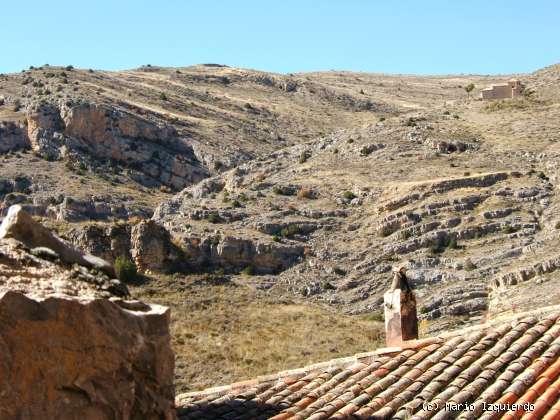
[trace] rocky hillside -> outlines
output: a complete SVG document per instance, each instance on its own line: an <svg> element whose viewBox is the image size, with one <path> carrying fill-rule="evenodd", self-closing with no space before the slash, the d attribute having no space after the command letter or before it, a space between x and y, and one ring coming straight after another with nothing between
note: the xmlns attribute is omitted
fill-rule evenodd
<svg viewBox="0 0 560 420"><path fill-rule="evenodd" d="M476 322L491 313L557 302L558 233L557 198L560 102L557 65L519 78L527 84L526 95L519 99L486 103L474 99L479 88L510 78L477 76L417 77L338 72L280 75L213 65L173 69L148 66L122 73L46 66L0 77L0 196L4 213L10 204L19 203L71 241L108 260L124 254L146 272L219 273L239 283L328 305L345 313L377 313L393 265L407 265L418 295L426 330L448 328L458 322ZM470 97L463 88L471 82L477 87Z"/></svg>

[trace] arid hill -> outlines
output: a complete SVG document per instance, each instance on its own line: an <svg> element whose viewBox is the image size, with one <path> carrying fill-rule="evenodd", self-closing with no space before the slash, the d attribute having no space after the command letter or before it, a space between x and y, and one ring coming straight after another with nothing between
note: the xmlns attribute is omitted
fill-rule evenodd
<svg viewBox="0 0 560 420"><path fill-rule="evenodd" d="M216 65L200 65L175 69L146 66L131 71L111 72L46 66L0 77L0 211L18 203L75 244L111 261L123 255L154 279L133 289L138 295L180 307L191 289L199 306L186 307L213 322L213 308L223 311L224 299L212 300L212 290L227 295L230 308L234 297L269 304L275 299L315 311L329 310L345 319L380 319L381 297L389 283L393 266L405 265L418 296L423 333L477 323L494 314L559 303L559 205L557 189L560 154L560 73L558 64L527 75L481 76L416 76L331 72L280 75ZM524 97L486 103L477 99L479 89L514 76L526 84ZM174 314L175 347L186 351L198 338L185 331L189 316L183 312ZM281 367L253 362L240 372L227 372L228 381ZM343 355L362 350L363 341L334 351ZM258 324L244 313L237 321L249 331ZM218 332L206 345L213 350L226 334ZM178 366L193 375L204 376L180 361ZM251 346L248 360L263 351ZM471 82L477 87L468 95L464 88ZM221 367L210 363L213 376ZM216 383L200 379L196 386Z"/></svg>

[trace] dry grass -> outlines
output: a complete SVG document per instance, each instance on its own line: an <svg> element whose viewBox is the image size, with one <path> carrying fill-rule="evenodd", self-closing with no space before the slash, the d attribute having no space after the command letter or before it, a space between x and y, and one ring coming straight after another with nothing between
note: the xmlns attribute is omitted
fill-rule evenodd
<svg viewBox="0 0 560 420"><path fill-rule="evenodd" d="M484 106L484 110L488 112L504 111L513 110L523 110L528 108L533 103L527 99L523 98L517 98L515 99L509 99L497 100L489 102Z"/></svg>
<svg viewBox="0 0 560 420"><path fill-rule="evenodd" d="M383 327L380 322L333 313L315 305L305 304L276 297L228 282L220 284L217 277L195 278L166 277L134 290L135 295L149 301L169 305L172 309L172 324L173 346L176 353L176 390L182 392L225 384L261 375L298 367L374 349L381 344Z"/></svg>

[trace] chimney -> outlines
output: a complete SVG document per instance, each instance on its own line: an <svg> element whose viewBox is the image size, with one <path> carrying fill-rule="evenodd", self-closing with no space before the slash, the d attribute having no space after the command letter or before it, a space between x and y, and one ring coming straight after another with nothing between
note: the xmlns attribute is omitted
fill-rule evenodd
<svg viewBox="0 0 560 420"><path fill-rule="evenodd" d="M397 347L401 345L403 341L410 340L418 338L418 326L416 306L416 299L406 276L406 269L403 267L395 271L393 280L390 290L385 293L384 298L384 312L385 318L386 340L387 346L392 347Z"/></svg>

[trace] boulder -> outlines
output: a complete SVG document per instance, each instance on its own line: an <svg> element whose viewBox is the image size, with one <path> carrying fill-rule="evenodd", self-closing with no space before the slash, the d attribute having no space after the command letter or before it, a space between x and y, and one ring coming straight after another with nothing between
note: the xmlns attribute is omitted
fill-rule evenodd
<svg viewBox="0 0 560 420"><path fill-rule="evenodd" d="M20 292L0 290L0 403L0 419L49 419L82 420L121 419L171 420L175 418L173 377L174 357L170 346L169 323L169 309L156 305L140 305L115 299L73 299L62 297L31 298Z"/></svg>
<svg viewBox="0 0 560 420"><path fill-rule="evenodd" d="M147 220L139 223L132 228L131 237L131 254L139 270L146 272L150 271L159 272L167 272L180 271L183 269L182 265L187 263L182 258L182 250L173 244L169 232L162 226L151 220Z"/></svg>
<svg viewBox="0 0 560 420"><path fill-rule="evenodd" d="M114 262L116 258L123 256L128 259L131 259L130 250L131 246L130 242L131 226L123 223L107 225L87 224L73 228L67 234L67 238L77 247L110 262Z"/></svg>
<svg viewBox="0 0 560 420"><path fill-rule="evenodd" d="M0 239L8 238L12 238L21 242L29 248L44 247L49 248L60 255L61 260L67 263L72 264L76 263L83 266L97 269L112 277L115 275L113 266L100 258L94 256L83 252L77 249L57 236L32 218L20 205L15 205L9 208L7 215L0 226Z"/></svg>

